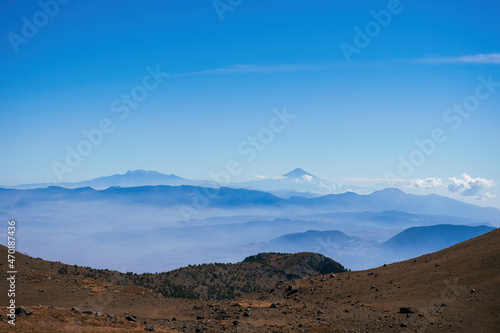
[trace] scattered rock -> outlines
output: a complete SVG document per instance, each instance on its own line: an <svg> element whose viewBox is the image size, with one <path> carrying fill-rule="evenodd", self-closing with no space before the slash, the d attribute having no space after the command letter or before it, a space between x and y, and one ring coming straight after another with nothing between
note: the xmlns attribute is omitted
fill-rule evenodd
<svg viewBox="0 0 500 333"><path fill-rule="evenodd" d="M413 309L410 307L400 307L400 311L398 312L402 313L406 313L408 314L410 313L414 313Z"/></svg>
<svg viewBox="0 0 500 333"><path fill-rule="evenodd" d="M475 293L476 291L473 287L470 291L470 293Z"/></svg>
<svg viewBox="0 0 500 333"><path fill-rule="evenodd" d="M247 311L242 315L245 317L250 317L251 316L251 312Z"/></svg>
<svg viewBox="0 0 500 333"><path fill-rule="evenodd" d="M87 310L85 311L83 311L82 314L87 315L95 315L96 313L95 311Z"/></svg>
<svg viewBox="0 0 500 333"><path fill-rule="evenodd" d="M116 323L117 321L117 317L108 315L108 318L105 320L110 322L112 323Z"/></svg>
<svg viewBox="0 0 500 333"><path fill-rule="evenodd" d="M80 315L82 314L80 310L78 309L80 308L72 307L71 311L76 313L76 314Z"/></svg>
<svg viewBox="0 0 500 333"><path fill-rule="evenodd" d="M270 306L270 308L277 308L277 305L274 303L273 302Z"/></svg>
<svg viewBox="0 0 500 333"><path fill-rule="evenodd" d="M407 324L404 322L403 322L399 325L402 327L407 327Z"/></svg>
<svg viewBox="0 0 500 333"><path fill-rule="evenodd" d="M31 312L28 308L22 306L19 306L17 309L16 307L15 314L19 316L25 315L28 316L32 314L32 310Z"/></svg>
<svg viewBox="0 0 500 333"><path fill-rule="evenodd" d="M206 318L203 316L197 316L196 319L198 320L202 320Z"/></svg>
<svg viewBox="0 0 500 333"><path fill-rule="evenodd" d="M130 316L126 316L125 319L132 322L137 322L137 317L132 315L128 315Z"/></svg>
<svg viewBox="0 0 500 333"><path fill-rule="evenodd" d="M289 287L285 290L288 292L288 296L292 295L293 294L298 292L298 287L296 286L287 286Z"/></svg>
<svg viewBox="0 0 500 333"><path fill-rule="evenodd" d="M233 325L236 326L240 323L236 320L234 322L233 320Z"/></svg>
<svg viewBox="0 0 500 333"><path fill-rule="evenodd" d="M320 310L319 311L318 309L317 314L324 314L324 311Z"/></svg>
<svg viewBox="0 0 500 333"><path fill-rule="evenodd" d="M331 273L330 276L331 278L335 278L337 276L335 274Z"/></svg>
<svg viewBox="0 0 500 333"><path fill-rule="evenodd" d="M156 330L155 329L154 325L147 325L149 326L145 327L144 331L148 331L152 332Z"/></svg>
<svg viewBox="0 0 500 333"><path fill-rule="evenodd" d="M96 312L95 316L98 317L102 317L106 315L102 312Z"/></svg>

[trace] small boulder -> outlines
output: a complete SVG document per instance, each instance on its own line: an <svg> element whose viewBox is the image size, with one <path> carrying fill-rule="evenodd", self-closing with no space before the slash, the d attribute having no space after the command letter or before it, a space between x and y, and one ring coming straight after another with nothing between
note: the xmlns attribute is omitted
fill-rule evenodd
<svg viewBox="0 0 500 333"><path fill-rule="evenodd" d="M95 311L87 310L86 311L82 311L82 314L87 315L96 315L96 312Z"/></svg>
<svg viewBox="0 0 500 333"><path fill-rule="evenodd" d="M126 316L125 319L132 322L137 322L137 317L132 315L128 315L130 316Z"/></svg>
<svg viewBox="0 0 500 333"><path fill-rule="evenodd" d="M25 315L28 316L32 314L32 311L25 307L21 306L20 305L17 309L16 307L15 314L19 316Z"/></svg>
<svg viewBox="0 0 500 333"><path fill-rule="evenodd" d="M112 316L108 314L108 318L105 320L111 322L111 323L115 323L117 322L117 318L116 316Z"/></svg>
<svg viewBox="0 0 500 333"><path fill-rule="evenodd" d="M410 313L414 313L413 309L410 307L400 307L400 311L398 312L403 313L409 314Z"/></svg>
<svg viewBox="0 0 500 333"><path fill-rule="evenodd" d="M153 332L155 331L155 329L154 325L147 325L149 326L145 327L144 331L148 331Z"/></svg>
<svg viewBox="0 0 500 333"><path fill-rule="evenodd" d="M298 287L296 286L288 286L286 290L288 292L288 296L290 295L298 292Z"/></svg>

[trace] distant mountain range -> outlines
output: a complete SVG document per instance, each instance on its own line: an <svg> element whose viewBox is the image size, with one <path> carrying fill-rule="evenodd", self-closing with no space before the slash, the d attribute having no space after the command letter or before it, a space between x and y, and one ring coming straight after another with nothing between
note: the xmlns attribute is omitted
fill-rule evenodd
<svg viewBox="0 0 500 333"><path fill-rule="evenodd" d="M337 194L318 195L287 189L270 193L265 191L231 187L207 187L183 184L186 180L180 177L145 171L132 171L125 174L99 178L78 184L104 188L96 189L89 186L73 188L54 186L31 189L0 189L0 220L16 219L25 227L20 230L22 251L36 253L47 258L59 258L76 263L136 272L155 271L162 267L171 269L190 264L216 261L236 262L253 253L266 252L318 252L341 261L351 268L365 268L399 259L406 252L373 246L410 227L448 224L473 226L482 225L500 226L500 211L494 208L486 208L436 195L412 195L391 187L362 196L352 192ZM322 182L318 177L297 168L279 179L268 180L278 182L305 183ZM176 185L138 185L170 181ZM456 242L463 238L458 237L449 241ZM6 236L6 228L0 235ZM417 234L410 236L419 239Z"/></svg>
<svg viewBox="0 0 500 333"><path fill-rule="evenodd" d="M416 227L409 228L396 235L381 245L383 250L397 254L405 254L405 257L409 257L418 256L427 253L438 251L456 244L484 234L496 229L488 226L476 226L454 225L445 224L447 225L439 225Z"/></svg>
<svg viewBox="0 0 500 333"><path fill-rule="evenodd" d="M368 195L360 195L350 192L322 196L313 198L295 197L284 199L266 192L252 190L223 187L216 189L210 189L194 186L161 186L119 187L111 187L105 190L95 190L89 187L72 189L52 186L45 188L24 190L10 189L0 189L0 199L5 203L21 206L43 201L113 201L123 205L142 204L153 205L161 207L182 206L190 207L196 204L196 200L203 200L202 209L215 208L233 209L250 208L264 208L276 211L284 210L293 211L322 213L335 212L362 212L366 211L377 212L393 210L417 214L431 214L474 218L480 222L487 222L496 225L500 224L500 210L494 208L477 206L437 195L418 195L408 194L398 189L390 188L374 192ZM7 209L8 205L0 208Z"/></svg>
<svg viewBox="0 0 500 333"><path fill-rule="evenodd" d="M341 262L356 266L361 265L366 267L366 262L370 262L374 265L381 265L388 262L404 260L443 249L489 232L496 228L485 226L475 226L443 224L439 225L411 227L401 232L384 242L371 244L357 237L350 236L338 230L311 230L283 235L261 245L259 251L297 252L298 251L317 252L329 257L334 257Z"/></svg>
<svg viewBox="0 0 500 333"><path fill-rule="evenodd" d="M25 184L6 188L24 189L43 188L55 186L70 188L90 187L94 189L105 189L116 186L121 187L127 187L163 185L170 185L174 186L179 185L201 185L202 181L192 181L172 174L168 175L154 171L138 170L128 171L124 174L117 174L109 176L100 177L85 181L77 182L47 183Z"/></svg>
<svg viewBox="0 0 500 333"><path fill-rule="evenodd" d="M218 183L211 180L192 180L180 177L173 174L168 175L154 171L136 170L129 171L124 174L117 174L79 182L47 183L25 184L3 188L25 189L44 188L52 186L57 186L68 188L90 187L94 189L106 189L110 187L126 187L149 186L163 185L176 186L182 185L201 186L213 186ZM337 187L332 183L321 179L299 168L297 168L280 177L264 179L247 182L227 184L220 184L228 187L253 189L269 191L275 191L280 196L286 197L295 196L311 197L316 193L324 194L333 192Z"/></svg>

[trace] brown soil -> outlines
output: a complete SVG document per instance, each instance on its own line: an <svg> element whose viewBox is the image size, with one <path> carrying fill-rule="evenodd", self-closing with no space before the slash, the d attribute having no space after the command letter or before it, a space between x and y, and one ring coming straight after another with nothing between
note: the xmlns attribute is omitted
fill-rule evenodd
<svg viewBox="0 0 500 333"><path fill-rule="evenodd" d="M119 280L110 276L94 278L56 273L63 265L17 254L16 306L22 305L33 311L31 315L17 317L15 328L20 332L142 332L147 325L155 325L155 332L397 332L500 332L500 229L484 235L436 253L370 270L318 276L285 283L268 290L250 294L231 301L209 301L166 298L143 287L118 285ZM4 272L0 284L1 295L0 302L0 332L11 332L15 329L7 323L7 281ZM6 247L0 247L1 271L6 272ZM92 310L103 314L79 314L71 308L76 307L81 311ZM400 313L400 307L412 307L412 313ZM137 316L137 323L124 318L130 315Z"/></svg>

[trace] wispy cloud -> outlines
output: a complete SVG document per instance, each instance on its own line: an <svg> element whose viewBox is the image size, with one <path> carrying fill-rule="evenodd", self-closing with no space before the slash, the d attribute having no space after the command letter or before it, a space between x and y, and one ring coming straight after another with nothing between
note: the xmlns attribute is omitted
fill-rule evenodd
<svg viewBox="0 0 500 333"><path fill-rule="evenodd" d="M303 175L302 178L307 182L311 182L313 180L313 176L309 175Z"/></svg>
<svg viewBox="0 0 500 333"><path fill-rule="evenodd" d="M451 57L433 56L414 60L414 62L422 63L435 64L441 63L464 64L500 64L500 53L492 52L494 53L480 54L471 55L463 56Z"/></svg>
<svg viewBox="0 0 500 333"><path fill-rule="evenodd" d="M425 189L429 189L438 187L443 186L443 181L439 178L427 178L423 179L415 179L409 180L409 184L407 186L411 188Z"/></svg>
<svg viewBox="0 0 500 333"><path fill-rule="evenodd" d="M335 184L325 184L322 182L320 182L319 187L327 190L332 191L336 190L337 186L336 188ZM350 191L350 189L347 190Z"/></svg>
<svg viewBox="0 0 500 333"><path fill-rule="evenodd" d="M241 73L265 73L288 72L316 70L319 68L315 66L305 65L283 65L271 66L249 65L242 64L238 65L234 65L226 67L208 70L190 73L191 75L212 74L218 74Z"/></svg>
<svg viewBox="0 0 500 333"><path fill-rule="evenodd" d="M276 180L285 179L288 177L280 176L273 176L273 177L265 175L254 175L254 177L258 180Z"/></svg>
<svg viewBox="0 0 500 333"><path fill-rule="evenodd" d="M456 193L463 196L472 197L478 196L480 191L484 190L483 189L495 186L495 182L492 180L488 180L484 178L473 178L469 175L464 173L459 177L450 177L450 183L448 186L448 190L453 193ZM486 195L491 196L487 192Z"/></svg>
<svg viewBox="0 0 500 333"><path fill-rule="evenodd" d="M349 178L345 178L345 186L351 186L358 185L376 188L387 187L396 187L405 190L410 189L419 193L439 193L443 195L447 191L455 197L463 200L468 199L481 200L485 201L495 197L495 195L486 192L487 188L495 187L498 184L493 180L479 177L474 178L464 172L460 177L449 177L448 181L440 178L431 178L401 179L395 180L391 179Z"/></svg>

